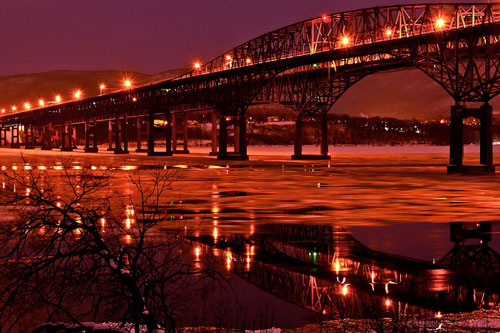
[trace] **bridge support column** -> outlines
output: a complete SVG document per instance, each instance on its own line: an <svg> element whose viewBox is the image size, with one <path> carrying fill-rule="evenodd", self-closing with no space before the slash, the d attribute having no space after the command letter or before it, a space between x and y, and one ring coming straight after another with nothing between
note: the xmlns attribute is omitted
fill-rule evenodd
<svg viewBox="0 0 500 333"><path fill-rule="evenodd" d="M52 150L52 128L50 124L42 127L42 145L41 149L44 150Z"/></svg>
<svg viewBox="0 0 500 333"><path fill-rule="evenodd" d="M329 157L328 146L328 123L327 116L328 115L324 114L321 117L321 155L324 156Z"/></svg>
<svg viewBox="0 0 500 333"><path fill-rule="evenodd" d="M11 148L20 148L20 144L19 127L17 126L13 126L11 129Z"/></svg>
<svg viewBox="0 0 500 333"><path fill-rule="evenodd" d="M147 152L148 150L144 148L142 148L143 134L143 128L144 126L143 121L141 117L138 117L137 120L137 141L136 152ZM147 126L149 126L149 123L146 123L146 134L150 130L147 130Z"/></svg>
<svg viewBox="0 0 500 333"><path fill-rule="evenodd" d="M122 131L121 136L122 134L123 148L123 154L129 154L128 145L128 115L125 113L124 112L122 123Z"/></svg>
<svg viewBox="0 0 500 333"><path fill-rule="evenodd" d="M298 115L296 120L295 129L295 137L294 150L294 154L291 159L298 159L298 157L302 156L302 116Z"/></svg>
<svg viewBox="0 0 500 333"><path fill-rule="evenodd" d="M2 127L1 129L0 127L0 146L7 146L7 129L6 127Z"/></svg>
<svg viewBox="0 0 500 333"><path fill-rule="evenodd" d="M296 122L296 130L294 150L294 155L291 156L292 160L329 160L330 156L328 153L328 126L326 114L320 116L321 139L320 148L321 155L308 155L302 153L303 139L303 115L298 115Z"/></svg>
<svg viewBox="0 0 500 333"><path fill-rule="evenodd" d="M247 124L245 115L241 115L239 118L238 135L239 140L238 141L238 152L240 156L241 157L248 160L247 149Z"/></svg>
<svg viewBox="0 0 500 333"><path fill-rule="evenodd" d="M166 147L165 156L172 156L172 116L169 109L165 113L166 124L165 129L165 137Z"/></svg>
<svg viewBox="0 0 500 333"><path fill-rule="evenodd" d="M116 114L115 123L115 145L114 154L128 154L128 148L126 144L125 143L125 138L126 130L125 126L126 121L126 117L124 118L125 122L123 124L119 114ZM122 139L124 143L124 147L122 149Z"/></svg>
<svg viewBox="0 0 500 333"><path fill-rule="evenodd" d="M148 156L153 156L154 154L155 137L154 128L154 113L150 113L148 119L148 125L147 130L148 138Z"/></svg>
<svg viewBox="0 0 500 333"><path fill-rule="evenodd" d="M238 116L234 116L229 119L225 117L220 117L219 132L219 151L218 160L248 160L247 149L246 124L246 119L244 114ZM228 125L234 125L234 152L228 152L228 128L227 130Z"/></svg>
<svg viewBox="0 0 500 333"><path fill-rule="evenodd" d="M171 117L170 110L166 110L165 113L166 122L164 134L165 136L165 141L166 147L164 152L155 152L155 139L154 116L155 114L153 110L150 112L148 122L149 123L148 130L148 156L172 156L172 121Z"/></svg>
<svg viewBox="0 0 500 333"><path fill-rule="evenodd" d="M489 166L493 166L493 147L492 124L492 108L489 104L484 104L481 108L480 131L480 164Z"/></svg>
<svg viewBox="0 0 500 333"><path fill-rule="evenodd" d="M218 140L217 131L217 114L215 110L214 109L211 113L212 120L211 137L211 151L209 155L212 156L217 156L218 154L218 150L217 152L218 147L218 143L217 138Z"/></svg>
<svg viewBox="0 0 500 333"><path fill-rule="evenodd" d="M25 125L25 149L35 149L36 141L35 131L33 126L31 125Z"/></svg>
<svg viewBox="0 0 500 333"><path fill-rule="evenodd" d="M171 124L172 132L172 149L174 154L189 154L188 145L188 130L187 115L185 112L182 116L182 126L183 127L179 128L178 124L179 117L176 116L176 114L172 114L172 120ZM177 143L178 145L177 139L180 133L183 139L182 144L184 148L181 150L177 149Z"/></svg>
<svg viewBox="0 0 500 333"><path fill-rule="evenodd" d="M78 149L77 144L77 127L75 126L70 125L70 132L72 136L72 145L73 149Z"/></svg>
<svg viewBox="0 0 500 333"><path fill-rule="evenodd" d="M63 123L62 125L61 146L61 151L73 151L73 132L72 128L71 123Z"/></svg>
<svg viewBox="0 0 500 333"><path fill-rule="evenodd" d="M224 160L228 158L227 149L227 121L226 116L222 115L219 120L219 145L218 143L219 148L218 159L220 160Z"/></svg>
<svg viewBox="0 0 500 333"><path fill-rule="evenodd" d="M84 151L87 152L98 152L97 142L96 131L96 122L95 120L89 121L91 120L86 120L85 123L85 147Z"/></svg>
<svg viewBox="0 0 500 333"><path fill-rule="evenodd" d="M485 104L479 108L468 108L461 105L457 104L451 107L450 142L450 155L449 164L447 168L447 173L464 173L487 174L496 172L493 163L492 128L492 106ZM472 166L463 166L463 120L469 117L474 117L480 119L480 165Z"/></svg>
<svg viewBox="0 0 500 333"><path fill-rule="evenodd" d="M113 124L112 120L109 120L108 123L108 146L107 151L112 151L116 150L113 148Z"/></svg>

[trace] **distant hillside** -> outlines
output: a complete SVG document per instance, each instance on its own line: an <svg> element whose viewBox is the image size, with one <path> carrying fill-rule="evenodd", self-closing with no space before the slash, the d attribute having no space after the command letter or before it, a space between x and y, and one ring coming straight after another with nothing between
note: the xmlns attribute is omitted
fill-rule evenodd
<svg viewBox="0 0 500 333"><path fill-rule="evenodd" d="M0 108L10 109L12 105L16 105L20 107L27 101L33 104L37 103L40 98L49 101L54 100L56 95L60 94L63 100L70 99L74 90L81 89L84 97L98 96L100 83L104 83L107 87L106 92L121 89L124 78L130 78L135 85L140 85L149 83L174 77L186 71L182 69L163 72L152 75L134 72L110 71L53 71L49 72L0 77Z"/></svg>
<svg viewBox="0 0 500 333"><path fill-rule="evenodd" d="M377 116L404 119L440 119L449 117L450 107L454 102L440 86L418 70L409 70L373 75L364 79L348 90L335 105L331 113L370 117ZM107 92L121 88L123 77L129 77L137 85L144 84L174 77L189 70L187 69L177 69L151 75L141 73L114 71L55 71L43 73L27 74L5 77L0 77L0 108L10 109L12 105L22 106L26 100L33 104L37 103L38 99L53 100L56 94L60 94L65 99L70 99L73 91L81 88L85 97L96 96L99 92L99 85L102 81L109 88ZM500 114L500 98L496 98L492 102L494 113ZM275 106L260 106L260 110L277 111Z"/></svg>

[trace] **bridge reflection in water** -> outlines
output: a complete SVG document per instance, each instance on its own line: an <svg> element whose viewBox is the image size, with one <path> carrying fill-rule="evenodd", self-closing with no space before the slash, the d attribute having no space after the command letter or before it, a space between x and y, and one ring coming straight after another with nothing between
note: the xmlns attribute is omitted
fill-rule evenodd
<svg viewBox="0 0 500 333"><path fill-rule="evenodd" d="M287 224L262 226L250 236L234 235L226 237L208 236L187 237L192 241L198 260L201 253L215 259L229 270L269 293L303 307L331 317L367 318L393 316L428 317L447 312L468 311L498 305L500 290L500 284L497 278L500 271L500 255L487 245L492 236L492 222L483 222L478 224L450 223L450 240L455 243L451 250L439 260L427 261L398 256L369 249L340 227L317 225L293 225Z"/></svg>

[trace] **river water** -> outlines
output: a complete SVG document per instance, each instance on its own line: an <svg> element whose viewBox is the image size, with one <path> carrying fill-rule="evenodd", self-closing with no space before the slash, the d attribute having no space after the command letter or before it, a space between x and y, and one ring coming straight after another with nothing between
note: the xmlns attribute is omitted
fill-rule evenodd
<svg viewBox="0 0 500 333"><path fill-rule="evenodd" d="M111 184L125 195L133 189L126 176L127 170L169 167L176 171L177 180L173 185L174 189L164 201L172 207L157 232L170 229L183 229L192 249L191 258L196 263L207 257L215 260L232 281L239 303L248 308L243 326L266 327L296 327L311 321L331 317L367 317L375 315L391 315L436 316L439 312L460 311L491 306L498 300L498 284L491 282L490 273L496 274L500 241L498 236L500 216L500 179L498 175L472 176L446 175L447 147L331 147L332 161L289 161L290 147L250 147L251 160L247 162L222 162L206 156L207 148L190 148L193 154L161 159L146 158L138 154L116 158L111 154L89 155L78 151L63 155L72 157L74 166L88 164L97 168L113 166L118 169ZM52 170L58 166L59 152L24 151L27 160L36 155L36 165ZM0 149L3 167L22 166L17 150ZM466 147L466 163L478 163L478 146ZM480 256L471 259L470 252L477 248L485 250L491 261L485 264ZM306 147L305 153L314 152L317 147ZM500 162L500 151L496 151L496 162ZM460 257L463 265L452 264ZM463 253L468 253L469 261L463 260ZM481 281L475 285L471 279ZM468 274L472 269L477 275Z"/></svg>

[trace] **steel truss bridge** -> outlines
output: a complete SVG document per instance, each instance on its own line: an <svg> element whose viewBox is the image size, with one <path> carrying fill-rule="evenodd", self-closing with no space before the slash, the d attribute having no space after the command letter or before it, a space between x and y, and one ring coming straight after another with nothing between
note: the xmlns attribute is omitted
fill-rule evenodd
<svg viewBox="0 0 500 333"><path fill-rule="evenodd" d="M450 251L440 259L432 262L403 257L370 249L359 242L343 228L326 225L276 225L260 226L253 236L235 235L216 239L210 236L188 237L205 257L213 258L229 270L271 294L313 311L332 317L362 318L392 315L408 317L431 317L438 312L453 312L468 311L496 306L500 301L500 282L497 277L500 272L500 255L487 245L492 239L492 222L464 223L450 223L450 241L455 244Z"/></svg>
<svg viewBox="0 0 500 333"><path fill-rule="evenodd" d="M96 123L109 122L109 149L117 153L128 153L130 119L137 119L137 151L146 151L150 155L169 155L187 151L187 116L191 111L212 110L212 151L221 159L248 159L245 112L252 103L276 103L286 106L296 115L296 134L294 155L295 159L328 158L327 114L344 92L364 77L379 72L405 68L417 68L438 83L456 102L451 108L450 171L463 171L463 118L474 117L480 120L481 168L489 172L494 171L492 145L492 109L488 102L500 92L500 3L459 3L447 4L409 5L371 8L327 15L287 26L255 38L176 78L114 93L3 115L0 119L0 145L19 148L22 134L27 149L40 145L45 149L53 149L56 143L64 150L73 150L73 128L78 125L85 130L85 152L97 152ZM302 154L302 123L311 118L321 123L321 155L309 156ZM167 148L163 152L155 151L154 119L159 117L165 120L164 140ZM234 151L228 151L229 133L234 133ZM184 144L184 150L177 150L179 134ZM147 137L147 149L142 146L143 136ZM229 132L227 127L233 127L235 131Z"/></svg>

